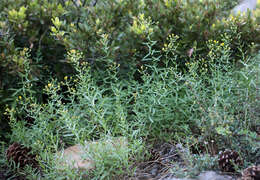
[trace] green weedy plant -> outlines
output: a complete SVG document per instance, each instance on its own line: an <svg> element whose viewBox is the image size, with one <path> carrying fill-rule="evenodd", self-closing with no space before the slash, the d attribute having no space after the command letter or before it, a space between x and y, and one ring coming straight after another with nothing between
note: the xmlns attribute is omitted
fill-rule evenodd
<svg viewBox="0 0 260 180"><path fill-rule="evenodd" d="M11 118L12 135L11 139L33 148L34 152L39 154L38 159L45 177L54 178L60 176L69 178L84 177L84 172L80 175L75 171L67 170L60 172L55 168L53 153L59 149L66 146L79 143L84 144L85 140L100 139L111 136L124 136L129 138L129 149L120 153L116 151L115 154L109 155L101 151L93 156L99 166L93 173L93 178L110 178L123 174L125 169L129 168L129 158L141 152L142 148L139 139L147 140L158 138L170 141L197 136L197 141L209 142L213 138L219 150L228 147L239 150L241 146L252 144L251 148L243 148L239 153L246 154L251 153L257 148L254 142L255 134L251 130L258 120L251 111L251 107L256 103L257 94L255 81L257 69L253 70L251 65L246 65L247 61L243 61L246 70L237 70L228 64L230 51L227 38L224 44L210 40L208 45L211 50L209 54L210 66L210 74L194 64L190 64L189 72L184 75L177 71L176 67L170 67L162 68L158 66L161 52L152 49L156 42L151 41L146 43L150 52L142 59L150 65L143 66L140 71L143 83L139 84L132 80L128 82L117 78L119 66L112 61L106 71L103 75L104 82L102 84L100 78L96 78L97 73L91 69L89 64L83 61L83 53L75 50L70 50L66 58L75 68L77 74L71 77L65 76L63 84L54 80L49 82L44 89L49 96L49 101L45 104L38 103L30 93L24 93L17 106L7 110ZM18 121L15 117L16 109L26 109L29 117L35 119L34 123L28 128L23 121ZM61 85L68 86L69 102L66 104L62 103L63 95L58 93ZM175 50L177 36L171 35L168 43L163 50L167 55L167 49ZM30 86L25 85L27 81L23 81L26 92L30 92ZM106 48L106 36L103 36L104 53ZM175 59L168 58L169 64L174 64ZM102 60L105 60L109 53L108 51ZM195 158L190 165L195 164L197 156ZM244 160L250 162L250 156ZM225 58L219 59L218 55ZM204 168L198 167L198 171ZM72 85L75 80L76 86Z"/></svg>
<svg viewBox="0 0 260 180"><path fill-rule="evenodd" d="M256 135L252 130L258 121L251 108L256 103L255 99L260 95L255 84L257 69L252 69L252 65L247 65L250 59L242 59L241 63L245 66L245 70L230 64L231 52L229 35L222 35L222 42L212 40L208 41L209 52L206 61L197 61L187 64L188 70L186 74L179 72L177 62L178 36L170 35L167 43L160 52L154 48L156 41L149 40L145 44L149 52L141 60L147 64L140 68L142 83L138 83L132 79L128 81L119 78L119 64L115 63L110 55L113 50L109 48L108 36L104 33L101 40L103 56L97 60L105 63L106 68L101 81L99 69L92 69L90 64L86 62L83 53L73 49L67 52L66 61L72 64L76 71L75 76L65 76L63 83L53 80L46 84L45 91L49 98L47 103L39 103L32 93L30 85L32 81L29 77L29 56L27 48L20 52L20 58L24 57L26 70L22 79L23 88L17 91L17 105L6 109L11 120L10 125L12 129L11 140L32 147L33 151L38 154L38 159L45 177L52 178L62 176L70 178L74 178L79 176L76 171L65 170L65 172L60 172L55 168L53 154L60 148L79 143L83 144L87 141L112 136L112 137L123 136L129 138L129 149L121 152L114 151L111 156L101 151L93 155L95 162L102 162L93 173L93 178L111 178L122 174L129 166L129 158L143 151L143 142L138 140L160 139L171 141L188 138L193 136L198 137L197 142L207 142L214 140L217 146L217 151L227 147L238 150L242 154L254 153L257 149L254 139ZM17 121L16 114L25 109L28 117L33 118L34 122L28 127L24 121ZM168 67L160 67L160 61L164 52ZM62 85L67 87L67 98L59 93ZM250 143L252 148L240 148ZM65 97L69 101L66 103L61 102ZM247 162L251 161L250 156L245 158ZM204 167L198 167L199 171ZM206 64L197 64L202 62Z"/></svg>
<svg viewBox="0 0 260 180"><path fill-rule="evenodd" d="M38 94L41 95L41 82L49 78L46 72L46 65L49 62L43 62L47 59L50 59L49 52L52 50L48 48L48 53L40 53L45 51L46 43L54 44L52 39L47 37L48 25L48 20L46 17L63 13L61 5L57 7L56 3L52 4L46 1L35 1L31 2L23 1L5 1L5 0L0 3L1 14L0 12L0 41L1 61L0 66L1 70L0 89L0 95L1 99L0 103L1 109L1 115L0 115L2 127L1 128L1 139L6 139L7 135L2 133L10 130L7 125L9 120L8 117L4 116L2 111L5 107L5 105L14 103L16 100L13 95L13 89L18 89L22 86L19 83L21 79L20 75L25 71L24 63L22 58L18 58L21 49L28 46L32 55L30 60L32 65L30 66L31 70L29 75L31 79L38 80L34 87ZM41 62L40 57L44 57ZM41 99L40 95L38 98Z"/></svg>
<svg viewBox="0 0 260 180"><path fill-rule="evenodd" d="M257 143L257 136L255 129L259 121L259 116L257 108L259 105L258 99L260 94L258 90L259 84L259 57L257 56L252 61L251 57L240 60L243 64L244 68L229 68L233 66L221 64L223 65L211 63L213 75L211 76L199 76L200 81L202 82L199 87L204 89L196 89L196 83L192 82L190 85L191 92L195 95L195 99L194 104L201 114L201 118L197 120L199 129L199 137L192 140L193 147L197 145L201 149L203 145L206 151L206 152L216 157L218 151L226 149L234 149L239 152L244 161L244 167L251 163L256 163L253 159L257 157L255 153L259 150L259 146ZM219 49L221 45L216 45L217 42L212 42L214 49ZM195 164L199 163L200 159L195 156ZM222 48L226 52L223 54L228 54L229 48ZM221 60L227 61L226 58Z"/></svg>
<svg viewBox="0 0 260 180"><path fill-rule="evenodd" d="M16 106L8 108L7 111L10 118L10 124L12 131L11 140L32 147L33 151L39 155L38 158L42 172L46 173L44 176L51 178L60 176L60 172L55 168L52 154L62 147L79 143L82 144L95 139L105 139L111 137L123 136L129 139L129 148L119 151L113 148L110 154L100 149L93 155L94 159L98 165L95 171L93 172L94 178L101 179L112 177L126 172L129 166L128 155L135 154L143 148L138 139L134 139L135 135L131 133L133 126L131 122L127 122L127 106L128 102L126 90L121 89L123 84L111 83L97 86L97 81L93 76L90 67L87 63L81 61L83 57L81 52L73 50L68 52L67 60L72 63L78 73L73 78L65 76L63 84L54 80L46 84L45 91L49 97L49 101L45 104L39 103L31 94L25 93L18 97L18 102ZM27 114L26 117L34 118L34 122L28 127L24 121L17 121L16 114L20 110L26 110ZM62 103L63 96L58 93L62 84L68 86L68 91L70 103L66 104ZM118 66L112 63L109 70L105 75L112 80L116 78L117 70ZM79 176L76 171L72 173L68 168L63 175L64 177L75 178ZM27 86L28 79L24 76L27 81L23 81L23 87L30 93L31 86ZM76 82L76 87L71 86L72 82Z"/></svg>
<svg viewBox="0 0 260 180"><path fill-rule="evenodd" d="M146 55L149 51L143 42L148 40L148 34L157 42L154 48L159 51L166 42L168 36L172 33L179 36L179 46L175 55L178 55L178 71L185 71L187 68L185 64L191 60L187 54L188 50L194 49L192 55L199 54L198 61L202 60L207 55L208 50L205 42L210 39L221 40L217 38L222 34L229 33L236 26L237 32L231 36L235 37L239 34L240 38L234 38L231 43L232 57L237 60L241 54L239 48L246 52L251 45L251 42L259 42L258 26L255 19L251 19L250 16L242 18L225 18L228 13L227 10L233 6L233 0L223 2L218 0L186 1L167 0L163 1L153 0L141 0L135 1L131 0L123 1L99 1L93 6L90 0L86 0L77 5L71 0L66 1L56 0L51 2L43 0L29 2L25 0L13 1L3 0L0 5L1 49L1 96L4 99L0 105L4 107L7 100L11 101L15 100L9 97L11 88L18 88L10 86L19 82L17 75L21 68L21 62L13 62L14 56L19 52L18 48L30 47L32 54L32 59L36 59L40 53L42 60L36 63L38 68L32 70L30 74L39 80L37 84L39 94L44 85L42 82L49 79L49 75L57 76L60 81L66 74L70 74L74 72L73 67L69 66L64 60L64 54L66 50L75 49L83 52L84 58L90 63L92 67L104 72L104 61L98 61L103 57L102 46L98 41L102 39L101 34L107 34L109 40L109 48L111 49L109 58L121 65L118 70L121 78L128 78L134 74L136 80L140 79L140 75L138 71L145 62L141 61L142 57ZM160 66L165 66L164 58L161 58ZM242 39L244 43L241 47L237 46ZM4 78L7 73L8 77ZM1 117L5 122L4 117Z"/></svg>

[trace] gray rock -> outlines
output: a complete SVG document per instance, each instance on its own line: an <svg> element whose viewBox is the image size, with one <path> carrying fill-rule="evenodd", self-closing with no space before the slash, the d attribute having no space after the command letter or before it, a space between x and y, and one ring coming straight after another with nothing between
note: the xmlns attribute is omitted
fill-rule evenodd
<svg viewBox="0 0 260 180"><path fill-rule="evenodd" d="M176 178L173 177L164 179L162 180L195 180L195 179L181 178Z"/></svg>
<svg viewBox="0 0 260 180"><path fill-rule="evenodd" d="M233 180L234 178L230 176L225 175L221 175L213 171L206 171L208 172L201 173L198 177L199 180Z"/></svg>
<svg viewBox="0 0 260 180"><path fill-rule="evenodd" d="M242 0L237 6L233 8L232 12L235 14L247 12L248 10L252 10L256 9L257 0Z"/></svg>
<svg viewBox="0 0 260 180"><path fill-rule="evenodd" d="M173 177L163 178L159 180L236 180L236 178L231 176L223 175L221 175L213 171L208 171L201 173L198 177L194 179L184 178L177 178Z"/></svg>

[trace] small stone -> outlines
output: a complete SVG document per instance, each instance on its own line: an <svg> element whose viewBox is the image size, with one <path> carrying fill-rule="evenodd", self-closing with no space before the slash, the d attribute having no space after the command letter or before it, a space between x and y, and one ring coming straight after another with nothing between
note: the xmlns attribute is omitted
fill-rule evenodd
<svg viewBox="0 0 260 180"><path fill-rule="evenodd" d="M81 145L78 144L73 146L66 148L63 153L59 151L60 159L61 157L60 166L63 168L67 166L72 167L70 168L83 169L90 170L95 168L95 166L94 161L89 158L83 158L83 157L85 153L84 147Z"/></svg>
<svg viewBox="0 0 260 180"><path fill-rule="evenodd" d="M105 149L109 147L112 147L116 149L116 150L122 148L127 148L127 142L126 138L120 137L118 138L112 138L108 140L104 141L100 141L86 142L84 146L79 144L66 148L64 151L60 151L56 154L57 156L57 169L63 170L67 167L74 169L85 170L91 170L95 168L95 164L94 160L88 155L93 151L98 150L97 146L101 146L101 148ZM107 151L111 151L111 149L107 149Z"/></svg>
<svg viewBox="0 0 260 180"><path fill-rule="evenodd" d="M234 14L238 14L239 12L242 13L252 10L256 9L257 0L245 0L241 1L235 8L234 7L232 11Z"/></svg>

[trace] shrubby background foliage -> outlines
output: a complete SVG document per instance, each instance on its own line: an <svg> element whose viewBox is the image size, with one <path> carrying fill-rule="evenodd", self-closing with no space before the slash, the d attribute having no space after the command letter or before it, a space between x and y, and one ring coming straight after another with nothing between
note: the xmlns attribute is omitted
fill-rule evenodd
<svg viewBox="0 0 260 180"><path fill-rule="evenodd" d="M125 0L93 1L84 0L78 4L71 0L66 1L58 0L49 1L43 0L28 1L24 0L2 0L0 4L0 71L1 140L7 144L15 141L32 148L37 154L44 174L50 178L55 178L56 167L49 167L52 163L51 154L64 147L90 140L121 136L127 137L129 141L128 156L139 161L147 143L153 140L159 140L184 143L191 147L203 146L204 151L215 157L219 150L231 148L240 152L245 158L245 165L252 163L258 149L255 143L257 136L255 131L259 124L259 55L257 56L260 38L258 13L242 15L230 15L229 10L237 3L232 0L227 1L215 0ZM121 157L114 153L112 159L113 165L104 163L94 173L93 177L102 178L113 177L119 168L122 174L132 163L125 155ZM69 174L63 176L77 177L77 173ZM106 160L110 161L112 157L102 157ZM214 148L210 145L214 141Z"/></svg>

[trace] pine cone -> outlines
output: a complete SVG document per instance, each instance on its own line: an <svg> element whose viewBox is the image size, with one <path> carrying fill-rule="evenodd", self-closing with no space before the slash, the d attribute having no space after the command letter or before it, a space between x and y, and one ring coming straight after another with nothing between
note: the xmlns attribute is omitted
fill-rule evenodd
<svg viewBox="0 0 260 180"><path fill-rule="evenodd" d="M243 169L242 176L241 180L259 180L260 178L260 165L256 166L253 166L249 167L244 170Z"/></svg>
<svg viewBox="0 0 260 180"><path fill-rule="evenodd" d="M220 152L219 161L218 159L220 169L225 172L235 172L235 166L241 166L243 163L239 156L239 155L236 151L232 150L225 150L224 152Z"/></svg>
<svg viewBox="0 0 260 180"><path fill-rule="evenodd" d="M6 154L8 161L9 161L13 160L17 166L18 163L22 169L26 165L30 165L34 167L38 166L37 165L36 159L36 155L30 153L31 151L32 150L28 148L23 146L18 143L14 142L16 143L14 143L8 147Z"/></svg>

